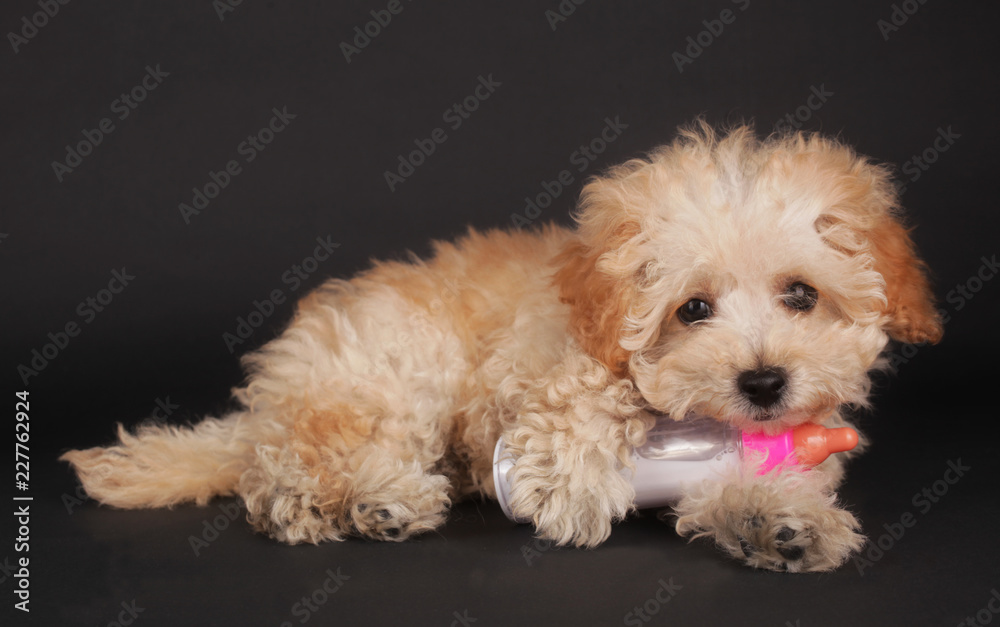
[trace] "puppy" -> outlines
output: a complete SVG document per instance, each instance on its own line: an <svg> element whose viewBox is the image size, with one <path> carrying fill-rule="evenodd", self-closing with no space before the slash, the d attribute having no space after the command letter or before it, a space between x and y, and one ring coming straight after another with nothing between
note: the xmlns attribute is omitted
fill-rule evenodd
<svg viewBox="0 0 1000 627"><path fill-rule="evenodd" d="M437 243L431 259L380 263L349 281L331 279L301 301L287 331L244 359L248 383L234 391L240 410L187 427L147 424L128 434L119 424L117 445L64 453L90 496L120 508L162 507L238 493L255 528L287 544L340 540L349 535L397 541L442 525L451 502L473 494L493 497L492 452L501 435L516 459L510 500L514 513L532 520L540 536L562 545L597 546L632 508L633 490L621 473L658 414L707 416L749 431L777 432L809 421L842 426L842 408L866 406L870 372L886 363L880 356L890 338L910 343L939 341L943 331L921 262L898 214L897 197L888 172L832 139L799 133L759 139L745 126L720 135L701 121L681 130L675 142L608 171L585 185L573 229L550 225L535 231L471 231L456 243ZM730 555L755 567L792 571L828 570L841 564L864 543L856 517L837 505L834 489L843 478L843 453L808 472L743 473L693 490L675 506L677 532L712 539Z"/></svg>

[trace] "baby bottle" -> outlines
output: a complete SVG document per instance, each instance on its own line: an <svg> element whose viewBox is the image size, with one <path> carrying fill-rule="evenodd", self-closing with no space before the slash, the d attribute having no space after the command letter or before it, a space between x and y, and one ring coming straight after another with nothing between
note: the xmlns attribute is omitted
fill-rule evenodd
<svg viewBox="0 0 1000 627"><path fill-rule="evenodd" d="M647 441L631 453L636 470L622 469L636 491L635 504L638 509L667 506L679 500L687 487L706 480L719 479L739 466L746 455L762 460L757 472L762 474L783 463L808 467L821 463L832 453L852 450L858 443L858 434L852 427L826 428L817 424L804 424L772 436L761 433L746 433L735 427L710 418L700 417L676 421L661 415L647 435ZM514 516L509 504L510 482L508 474L517 461L505 451L504 440L497 441L494 457L494 482L499 503L507 517L518 522L528 522Z"/></svg>

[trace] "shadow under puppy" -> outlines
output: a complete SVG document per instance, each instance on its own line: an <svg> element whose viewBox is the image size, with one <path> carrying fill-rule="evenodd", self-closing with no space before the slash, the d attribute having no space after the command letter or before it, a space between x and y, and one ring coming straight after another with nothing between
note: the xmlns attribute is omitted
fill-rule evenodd
<svg viewBox="0 0 1000 627"><path fill-rule="evenodd" d="M633 490L621 472L654 421L653 413L707 416L750 431L777 432L809 421L841 426L841 407L866 405L870 378L890 337L907 342L937 342L943 333L922 266L898 214L897 198L887 171L832 139L799 133L759 139L745 126L721 135L697 121L671 144L608 171L585 185L573 230L551 225L535 231L473 231L455 243L438 243L431 259L380 263L349 281L330 280L301 301L287 331L244 359L248 384L234 391L241 410L188 427L146 424L112 446L65 453L91 497L121 508L159 507L236 493L244 499L253 527L287 543L339 540L350 534L396 541L441 525L451 502L473 493L495 498L491 473L493 446L501 435L518 461L512 473L511 509L534 522L540 536L561 544L594 547L632 510ZM710 537L729 554L753 566L788 571L827 570L843 562L864 543L855 516L837 505L834 490L843 477L844 454L837 454L812 471L743 472L723 482L697 487L675 507L679 534Z"/></svg>

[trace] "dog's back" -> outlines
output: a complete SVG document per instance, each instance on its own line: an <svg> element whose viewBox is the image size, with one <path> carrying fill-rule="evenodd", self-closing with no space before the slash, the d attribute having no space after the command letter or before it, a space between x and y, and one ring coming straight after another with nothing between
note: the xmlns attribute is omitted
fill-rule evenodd
<svg viewBox="0 0 1000 627"><path fill-rule="evenodd" d="M471 232L454 243L439 242L430 260L380 262L351 281L330 280L301 300L289 326L279 337L242 359L249 373L247 386L234 392L243 409L220 418L208 418L190 428L146 423L130 433L119 425L119 442L112 446L70 451L60 458L72 464L89 495L103 503L122 508L162 507L188 501L204 504L214 496L241 493L251 507L274 508L274 475L260 467L263 458L290 477L286 466L315 463L344 472L361 463L352 457L360 448L392 452L392 460L417 463L424 470L446 470L451 477L447 493L492 492L490 453L505 415L513 420L511 404L494 400L506 380L540 376L559 360L566 343L567 310L552 285L555 260L572 232L549 225L539 230ZM268 452L290 439L298 441L298 460L278 459ZM423 434L411 443L401 442L406 432ZM328 459L334 451L341 459Z"/></svg>

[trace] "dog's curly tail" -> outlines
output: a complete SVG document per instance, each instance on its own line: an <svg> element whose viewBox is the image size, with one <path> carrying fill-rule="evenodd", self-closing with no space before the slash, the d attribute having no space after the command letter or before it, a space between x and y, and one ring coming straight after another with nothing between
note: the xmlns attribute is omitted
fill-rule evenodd
<svg viewBox="0 0 1000 627"><path fill-rule="evenodd" d="M202 506L215 496L234 494L240 477L253 455L253 439L241 437L241 432L248 430L248 414L236 412L220 418L208 418L192 427L144 424L131 435L119 422L118 429L119 442L113 446L67 451L59 459L71 463L88 495L105 504L121 508L142 508L167 507L190 500Z"/></svg>

